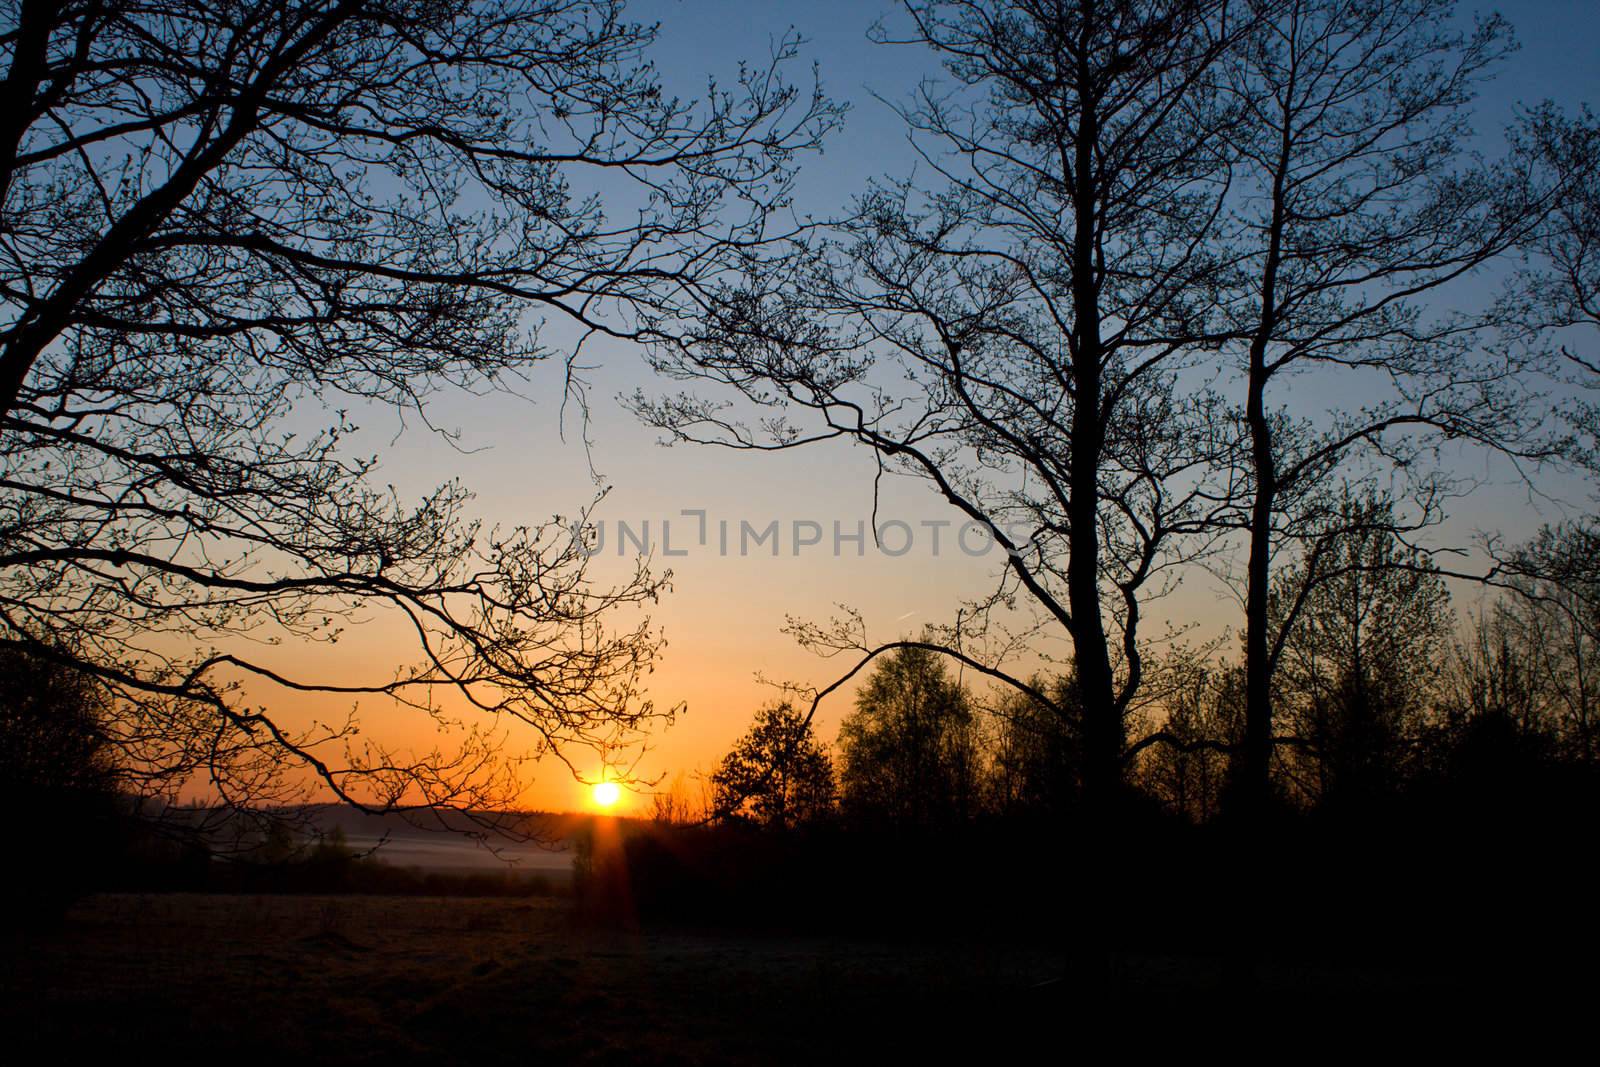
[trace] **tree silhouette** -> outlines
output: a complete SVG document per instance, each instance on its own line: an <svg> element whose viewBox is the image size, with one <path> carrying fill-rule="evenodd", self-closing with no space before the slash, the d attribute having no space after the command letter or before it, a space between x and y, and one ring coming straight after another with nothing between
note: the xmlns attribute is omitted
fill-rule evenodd
<svg viewBox="0 0 1600 1067"><path fill-rule="evenodd" d="M987 752L987 807L1002 815L1059 820L1076 810L1080 803L1083 778L1081 724L1075 718L1063 718L1059 709L1076 709L1080 706L1070 676L1051 680L1040 677L1029 680L1035 690L1050 693L1054 704L1045 706L1025 693L1001 688L984 714L995 725L991 734L985 737Z"/></svg>
<svg viewBox="0 0 1600 1067"><path fill-rule="evenodd" d="M1142 678L1141 620L1149 602L1169 591L1174 569L1203 553L1234 489L1235 425L1194 369L1204 350L1194 339L1214 335L1225 258L1209 238L1222 219L1230 181L1219 130L1233 121L1217 67L1241 30L1228 1L972 2L906 4L911 37L943 60L951 85L925 86L900 112L925 164L918 178L881 182L859 198L847 219L785 264L757 261L725 290L698 345L660 350L655 364L664 374L729 388L762 410L747 423L718 399L692 395L636 402L643 416L681 438L750 449L789 448L840 437L873 450L884 470L926 480L965 521L1008 553L995 595L960 612L958 624L930 640L1027 692L1028 686L1002 669L1004 648L985 648L985 620L1018 597L1070 640L1079 693L1086 796L1105 808L1121 789L1126 753L1125 720ZM835 633L814 641L876 653L895 646Z"/></svg>
<svg viewBox="0 0 1600 1067"><path fill-rule="evenodd" d="M1291 736L1296 742L1290 774L1301 795L1324 805L1366 806L1398 791L1413 741L1425 723L1453 628L1448 589L1424 553L1408 546L1396 535L1386 502L1348 499L1328 530L1298 567L1281 572L1275 587L1274 608L1284 636L1277 687Z"/></svg>
<svg viewBox="0 0 1600 1067"><path fill-rule="evenodd" d="M1321 537L1340 504L1326 489L1338 472L1363 461L1387 468L1409 492L1415 527L1438 521L1443 499L1461 488L1441 463L1429 462L1441 442L1471 442L1529 458L1554 454L1521 373L1533 357L1519 345L1490 346L1488 329L1508 322L1504 307L1483 308L1466 315L1439 314L1424 302L1531 236L1552 207L1553 183L1532 181L1525 164L1486 164L1467 149L1474 93L1511 46L1508 26L1494 16L1465 31L1451 28L1452 0L1403 0L1380 4L1324 0L1260 0L1247 6L1261 21L1226 67L1246 117L1225 131L1237 152L1239 287L1227 299L1239 317L1250 484L1245 599L1246 728L1236 763L1235 801L1249 809L1265 802L1273 745L1272 679L1283 647L1271 619L1274 557L1303 534ZM1274 406L1301 373L1333 389L1358 389L1362 399L1296 421Z"/></svg>
<svg viewBox="0 0 1600 1067"><path fill-rule="evenodd" d="M1161 714L1158 731L1148 736L1162 738L1144 747L1139 754L1138 783L1167 809L1198 823L1208 822L1221 814L1230 778L1230 756L1238 750L1244 720L1244 672L1240 664L1210 662L1207 656L1172 653L1160 667L1162 696L1153 702Z"/></svg>
<svg viewBox="0 0 1600 1067"><path fill-rule="evenodd" d="M196 779L234 805L280 803L305 795L305 777L367 808L495 804L519 787L488 728L470 730L458 750L410 756L355 739L354 722L295 729L252 701L261 690L393 698L436 717L449 705L528 726L533 756L583 744L613 745L668 712L641 698L639 679L658 648L649 620L612 629L613 609L650 605L664 586L643 568L610 586L590 583L583 539L566 521L491 531L470 520L466 490L449 483L412 504L368 481L377 460L348 452L354 408L386 405L421 417L439 390L504 388L549 354L530 312L565 328L572 396L583 401L573 358L586 335L670 337L684 295L718 270L724 249L759 245L786 190L793 153L815 142L837 111L779 77L794 42L696 104L665 94L642 56L655 31L626 21L615 0L431 4L402 0L158 0L137 4L19 0L0 15L0 306L0 644L92 674L111 690L119 723L112 736L138 780L163 796ZM409 664L354 680L276 664L238 640L332 642L352 620L391 617L410 635Z"/></svg>
<svg viewBox="0 0 1600 1067"><path fill-rule="evenodd" d="M761 708L756 714L751 727L726 756L711 777L714 810L723 817L750 819L765 827L781 829L813 823L827 816L833 808L835 789L833 767L827 751L815 739L809 720L786 701Z"/></svg>
<svg viewBox="0 0 1600 1067"><path fill-rule="evenodd" d="M1441 680L1435 720L1424 744L1423 785L1442 788L1455 816L1478 820L1512 818L1525 813L1554 814L1555 807L1539 812L1549 801L1561 754L1557 726L1563 688L1573 684L1549 668L1554 665L1544 642L1552 639L1559 650L1558 635L1539 626L1529 630L1518 611L1529 603L1513 595L1480 614L1470 632L1458 641Z"/></svg>
<svg viewBox="0 0 1600 1067"><path fill-rule="evenodd" d="M1592 766L1600 756L1600 568L1600 548L1593 527L1583 522L1545 528L1511 557L1507 564L1509 592L1495 605L1490 627L1516 660L1525 662L1518 668L1531 675L1546 727L1555 732L1569 755ZM1480 661L1485 650L1476 651Z"/></svg>
<svg viewBox="0 0 1600 1067"><path fill-rule="evenodd" d="M1530 260L1507 298L1532 343L1551 343L1562 357L1562 381L1573 393L1561 411L1573 433L1569 457L1591 480L1588 515L1543 528L1526 543L1498 554L1515 594L1495 607L1494 627L1507 633L1510 645L1536 660L1539 674L1549 682L1554 724L1569 752L1590 765L1600 756L1596 720L1600 681L1596 669L1600 622L1600 527L1593 516L1597 495L1593 479L1600 474L1600 354L1596 339L1600 326L1600 121L1587 106L1572 116L1549 104L1531 110L1517 130L1518 155L1558 191L1556 211L1523 245Z"/></svg>
<svg viewBox="0 0 1600 1067"><path fill-rule="evenodd" d="M0 785L10 811L29 803L52 809L73 798L105 798L115 794L120 775L115 750L106 733L107 701L96 681L50 662L34 660L13 650L0 651Z"/></svg>
<svg viewBox="0 0 1600 1067"><path fill-rule="evenodd" d="M0 805L19 816L8 839L12 871L0 890L7 902L7 922L32 923L39 909L58 914L105 864L117 861L118 831L127 811L120 794L129 784L119 763L120 753L106 732L109 700L98 681L51 661L35 659L13 649L0 649Z"/></svg>
<svg viewBox="0 0 1600 1067"><path fill-rule="evenodd" d="M953 825L974 815L979 797L979 756L975 717L967 692L947 675L941 656L925 647L902 647L880 658L858 695L855 710L842 721L839 737L841 801L846 815L862 823L927 828Z"/></svg>
<svg viewBox="0 0 1600 1067"><path fill-rule="evenodd" d="M1600 327L1600 174L1600 120L1586 106L1575 115L1566 114L1549 102L1528 112L1515 131L1515 146L1522 165L1536 170L1557 193L1553 213L1522 243L1532 260L1511 297L1522 324L1536 331L1559 331L1562 352L1579 385L1591 390L1600 386L1600 358L1595 357L1595 330ZM1580 404L1575 413L1579 428L1586 431L1589 448L1579 457L1593 463L1600 419L1593 404Z"/></svg>

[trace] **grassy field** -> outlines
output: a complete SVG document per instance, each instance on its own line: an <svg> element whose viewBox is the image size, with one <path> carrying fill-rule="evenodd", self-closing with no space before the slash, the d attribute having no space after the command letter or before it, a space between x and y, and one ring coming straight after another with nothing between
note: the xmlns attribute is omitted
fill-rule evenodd
<svg viewBox="0 0 1600 1067"><path fill-rule="evenodd" d="M568 900L172 895L100 895L78 904L58 929L32 932L10 946L1 993L6 1031L29 1032L57 1051L89 1044L199 1052L210 1062L265 1056L360 1063L418 1059L447 1063L520 1062L687 1063L807 1061L840 1053L935 1040L1002 1004L1014 1005L1060 974L1060 960L1042 949L919 946L597 930L575 921Z"/></svg>
<svg viewBox="0 0 1600 1067"><path fill-rule="evenodd" d="M541 1063L731 1063L941 1060L972 1052L989 1062L1030 1047L1069 1049L1108 1009L1161 1021L1176 1006L1201 1007L1237 981L1221 964L1182 958L1117 957L1099 974L1100 1000L1084 996L1086 967L1056 947L1023 944L902 942L600 929L579 922L566 898L496 899L165 894L96 896L77 904L62 925L11 937L0 987L6 1033L24 1034L58 1055L97 1047L156 1054L166 1062ZM1375 970L1278 969L1264 977L1275 1001L1328 1007L1332 994L1381 1006L1414 1003L1419 994L1446 992L1442 977Z"/></svg>

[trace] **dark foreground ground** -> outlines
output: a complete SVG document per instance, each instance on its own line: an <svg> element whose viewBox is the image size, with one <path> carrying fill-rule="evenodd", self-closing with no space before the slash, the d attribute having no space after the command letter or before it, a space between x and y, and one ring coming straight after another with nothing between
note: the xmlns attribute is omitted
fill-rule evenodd
<svg viewBox="0 0 1600 1067"><path fill-rule="evenodd" d="M570 900L164 894L95 896L78 903L59 926L9 936L0 989L0 1029L39 1054L10 1062L66 1062L94 1049L120 1050L143 1062L541 1063L996 1062L1071 1052L1088 1029L1115 1019L1140 1021L1120 1036L1131 1052L1156 1036L1224 1043L1229 1021L1266 1002L1280 1023L1311 1012L1341 1029L1402 1019L1423 1028L1471 1026L1470 1013L1438 1014L1500 997L1443 969L1387 964L1239 968L1203 959L1121 954L1091 962L1060 946L986 942L884 941L601 929L576 920ZM1211 1017L1198 1032L1177 1021L1192 1014Z"/></svg>

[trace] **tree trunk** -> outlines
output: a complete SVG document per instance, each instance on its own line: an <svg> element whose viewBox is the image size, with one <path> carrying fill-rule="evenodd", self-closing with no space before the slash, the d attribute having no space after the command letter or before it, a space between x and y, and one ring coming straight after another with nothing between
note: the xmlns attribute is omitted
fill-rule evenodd
<svg viewBox="0 0 1600 1067"><path fill-rule="evenodd" d="M1286 109L1279 131L1278 155L1273 175L1272 208L1263 273L1259 317L1249 351L1246 416L1250 436L1253 480L1249 534L1246 599L1246 706L1244 735L1234 761L1231 786L1232 800L1239 814L1249 821L1261 818L1271 800L1271 773L1273 717L1271 680L1273 671L1269 622L1273 512L1279 487L1274 452L1273 430L1266 413L1265 392L1272 370L1267 364L1268 344L1274 333L1278 314L1277 289L1286 220L1286 185L1292 152L1293 118ZM1288 99L1292 99L1297 81L1297 71L1290 69Z"/></svg>
<svg viewBox="0 0 1600 1067"><path fill-rule="evenodd" d="M1270 430L1264 408L1265 373L1261 365L1263 344L1253 345L1246 419L1251 433L1255 485L1251 506L1246 598L1246 701L1244 735L1235 762L1232 787L1233 801L1239 814L1250 820L1260 817L1269 802L1273 714L1271 684L1272 668L1269 633L1271 518L1277 488Z"/></svg>
<svg viewBox="0 0 1600 1067"><path fill-rule="evenodd" d="M1094 108L1094 78L1089 66L1093 28L1092 5L1084 5L1077 75L1082 115L1073 143L1074 211L1072 298L1074 315L1073 380L1075 393L1070 444L1067 583L1076 668L1082 701L1084 740L1084 787L1090 812L1101 815L1111 807L1121 786L1124 732L1101 608L1099 561L1099 476L1106 431L1101 399L1104 347L1101 328L1096 257L1099 203L1095 152L1099 139L1098 117Z"/></svg>

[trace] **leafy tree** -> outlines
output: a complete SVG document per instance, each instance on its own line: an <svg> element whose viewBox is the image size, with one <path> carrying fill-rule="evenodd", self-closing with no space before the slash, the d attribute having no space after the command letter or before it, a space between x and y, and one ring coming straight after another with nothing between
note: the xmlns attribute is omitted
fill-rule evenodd
<svg viewBox="0 0 1600 1067"><path fill-rule="evenodd" d="M759 246L787 188L792 159L834 121L835 108L786 84L778 70L794 45L695 103L664 93L644 55L655 30L626 21L618 0L147 0L14 0L0 8L0 645L30 653L71 648L72 665L111 689L122 725L112 738L140 784L164 796L197 781L232 805L261 807L304 798L311 783L370 809L495 806L521 788L494 729L520 722L530 755L623 741L670 712L641 697L641 680L659 645L649 621L612 627L615 611L653 603L664 582L642 568L611 585L591 582L583 538L568 521L488 531L468 515L469 493L453 482L410 502L368 480L377 459L349 451L355 410L392 408L428 424L427 405L443 389L492 390L516 383L559 342L571 356L588 333L663 338L730 250ZM282 716L286 693L392 700L443 720L452 707L483 715L456 751L387 752L348 721L307 726ZM349 623L391 619L412 644L366 677L330 676L266 651L280 642L334 642ZM549 319L567 333L546 341L536 328Z"/></svg>
<svg viewBox="0 0 1600 1067"><path fill-rule="evenodd" d="M902 647L880 658L857 697L855 710L842 721L839 737L841 799L846 815L865 822L924 828L951 825L974 815L978 801L980 760L976 717L967 691L948 676L941 656L928 648Z"/></svg>
<svg viewBox="0 0 1600 1067"><path fill-rule="evenodd" d="M832 812L835 792L833 764L825 748L816 741L808 718L786 701L758 709L751 728L725 757L711 777L714 810L723 817L745 818L767 827L781 829L816 822Z"/></svg>

